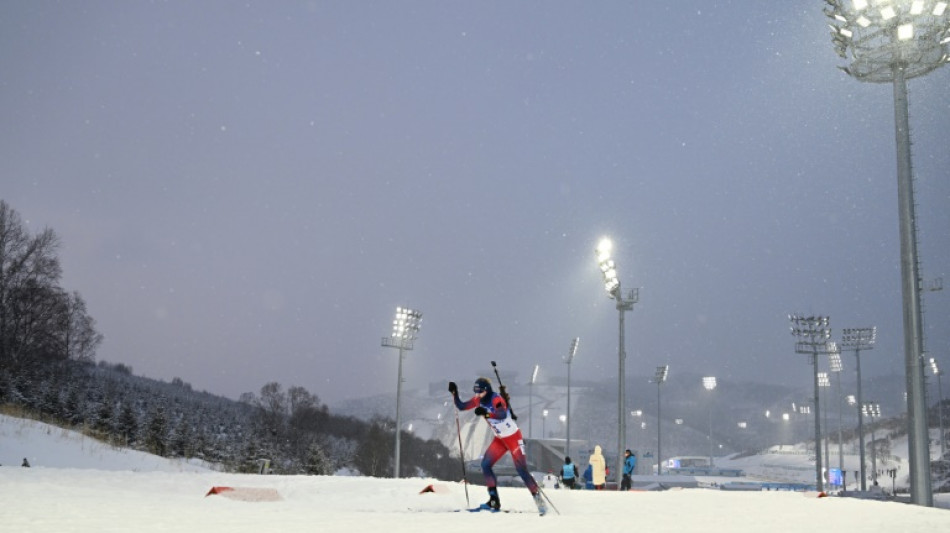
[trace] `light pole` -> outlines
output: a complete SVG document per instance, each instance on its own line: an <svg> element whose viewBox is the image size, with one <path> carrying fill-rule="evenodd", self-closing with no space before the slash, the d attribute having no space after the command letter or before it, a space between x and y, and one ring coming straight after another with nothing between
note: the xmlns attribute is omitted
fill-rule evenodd
<svg viewBox="0 0 950 533"><path fill-rule="evenodd" d="M547 417L549 413L549 409L543 409L542 412L542 439L544 439L546 434L545 432L546 420Z"/></svg>
<svg viewBox="0 0 950 533"><path fill-rule="evenodd" d="M933 506L923 373L923 332L920 299L920 283L909 118L906 80L925 75L950 61L950 10L945 0L896 0L886 1L850 0L826 0L825 13L832 19L831 30L836 53L851 63L842 71L859 80L875 83L891 83L893 88L897 153L897 171L905 369L908 400L908 436L911 495L912 504Z"/></svg>
<svg viewBox="0 0 950 533"><path fill-rule="evenodd" d="M402 377L402 364L405 351L413 350L413 342L416 338L415 334L419 331L421 326L422 312L412 309L397 307L393 324L392 336L382 338L382 346L397 348L399 353L397 381L395 435L394 468L394 478L400 478L400 460L401 422L400 413Z"/></svg>
<svg viewBox="0 0 950 533"><path fill-rule="evenodd" d="M827 412L828 410L827 405L824 405L820 413L816 413L816 416L821 415L822 417L822 423L825 429L824 442L824 447L825 467L829 474L830 474L830 467L829 440L828 433ZM819 372L819 388L830 388L831 383L827 372ZM831 476L827 475L824 479L828 480ZM827 392L825 397L827 401Z"/></svg>
<svg viewBox="0 0 950 533"><path fill-rule="evenodd" d="M847 328L843 330L842 347L854 350L856 359L857 395L855 400L858 407L859 456L861 477L860 486L860 491L866 491L866 466L865 446L863 428L863 415L860 407L863 403L862 394L862 384L860 360L860 354L862 350L872 350L876 339L876 327L865 327L863 328Z"/></svg>
<svg viewBox="0 0 950 533"><path fill-rule="evenodd" d="M709 454L709 468L713 468L713 451L712 428L712 401L708 401L709 407L709 430L708 434ZM708 391L712 391L716 388L717 382L715 376L702 377L703 387Z"/></svg>
<svg viewBox="0 0 950 533"><path fill-rule="evenodd" d="M862 437L859 441L860 450L859 451L859 457L860 465L859 472L856 472L856 476L860 474L861 480L860 484L861 488L861 491L866 491L866 468L865 461L866 459L864 439ZM859 420L863 418L864 414L863 404L858 401L855 395L848 395L847 400L848 404L856 409Z"/></svg>
<svg viewBox="0 0 950 533"><path fill-rule="evenodd" d="M806 317L798 315L788 315L792 323L791 332L798 340L796 344L796 353L811 355L811 363L814 370L813 374L815 417L816 477L816 488L818 492L823 492L823 479L822 456L820 446L821 438L819 413L820 409L818 369L818 359L819 349L827 354L827 343L830 336L829 317L825 316L812 316Z"/></svg>
<svg viewBox="0 0 950 533"><path fill-rule="evenodd" d="M625 312L633 309L634 304L638 302L638 289L632 289L625 298L621 290L615 263L611 257L613 245L609 239L605 238L600 241L596 249L596 254L599 266L604 278L605 289L610 297L615 300L619 318L618 361L618 431L616 472L619 487L620 474L623 468L624 455L625 417L625 361L624 330L624 318Z"/></svg>
<svg viewBox="0 0 950 533"><path fill-rule="evenodd" d="M944 427L943 410L943 401L941 379L942 373L939 368L935 358L930 358L930 364L933 375L937 377L938 389L938 413L939 421L941 454L940 455L941 461L946 454L946 439Z"/></svg>
<svg viewBox="0 0 950 533"><path fill-rule="evenodd" d="M661 420L660 416L661 410L661 405L660 386L668 379L669 365L665 365L663 366L658 366L656 369L655 375L652 381L657 385L657 453L656 457L657 463L657 474L662 475L661 437Z"/></svg>
<svg viewBox="0 0 950 533"><path fill-rule="evenodd" d="M539 365L536 364L534 367L529 384L529 439L533 438L533 402L534 404L533 388L537 378L539 370Z"/></svg>
<svg viewBox="0 0 950 533"><path fill-rule="evenodd" d="M872 476L872 484L877 486L877 471L876 464L877 448L875 442L876 439L875 434L874 419L881 416L881 412L879 404L871 402L863 404L862 409L864 415L871 419L871 428L872 436L870 446L871 444Z"/></svg>
<svg viewBox="0 0 950 533"><path fill-rule="evenodd" d="M836 397L838 409L838 444L839 470L842 476L843 490L847 490L845 481L843 461L842 411L841 383L840 379L843 366L840 355L840 351L835 342L828 343L829 353L829 362L831 370L836 375Z"/></svg>
<svg viewBox="0 0 950 533"><path fill-rule="evenodd" d="M568 367L567 400L567 408L566 412L567 416L566 425L566 447L565 456L570 456L571 446L570 421L571 405L571 372L572 364L578 348L579 342L579 337L576 337L572 342L565 360Z"/></svg>

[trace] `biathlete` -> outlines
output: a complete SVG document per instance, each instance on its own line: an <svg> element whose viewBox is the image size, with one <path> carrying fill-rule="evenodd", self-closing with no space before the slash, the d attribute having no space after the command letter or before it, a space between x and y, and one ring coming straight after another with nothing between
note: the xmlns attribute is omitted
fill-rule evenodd
<svg viewBox="0 0 950 533"><path fill-rule="evenodd" d="M506 452L510 452L516 469L532 496L542 516L548 511L539 491L538 484L528 470L522 433L512 417L506 399L500 394L493 392L490 379L481 376L475 382L473 387L474 397L464 402L459 399L457 384L449 381L448 390L453 396L456 408L461 411L474 409L474 414L485 418L495 436L484 454L481 465L489 495L489 501L480 507L496 510L500 509L500 501L497 489L497 480L492 467Z"/></svg>

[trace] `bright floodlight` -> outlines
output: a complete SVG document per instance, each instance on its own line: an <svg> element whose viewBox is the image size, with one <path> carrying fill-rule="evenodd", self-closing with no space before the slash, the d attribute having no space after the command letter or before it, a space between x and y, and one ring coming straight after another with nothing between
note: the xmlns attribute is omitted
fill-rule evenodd
<svg viewBox="0 0 950 533"><path fill-rule="evenodd" d="M599 243L596 249L597 258L600 269L604 277L605 290L613 297L619 288L620 284L615 264L611 257L613 245L611 239L603 238Z"/></svg>
<svg viewBox="0 0 950 533"><path fill-rule="evenodd" d="M831 19L832 40L839 55L851 63L846 67L841 67L846 73L860 80L878 83L888 83L894 80L894 66L901 65L905 80L926 74L950 60L947 38L950 31L950 14L947 2L942 0L899 0L868 2L864 0L826 0L825 14Z"/></svg>
<svg viewBox="0 0 950 533"><path fill-rule="evenodd" d="M843 365L840 354L840 350L835 342L828 342L827 348L830 368L832 372L841 372L843 369Z"/></svg>
<svg viewBox="0 0 950 533"><path fill-rule="evenodd" d="M716 377L709 376L711 377L703 377L702 379L704 388L707 390L714 390L717 384Z"/></svg>
<svg viewBox="0 0 950 533"><path fill-rule="evenodd" d="M419 330L421 326L422 313L413 309L397 307L394 321L393 322L393 332L392 337L408 344L407 349L411 349L411 343L416 338L415 335Z"/></svg>

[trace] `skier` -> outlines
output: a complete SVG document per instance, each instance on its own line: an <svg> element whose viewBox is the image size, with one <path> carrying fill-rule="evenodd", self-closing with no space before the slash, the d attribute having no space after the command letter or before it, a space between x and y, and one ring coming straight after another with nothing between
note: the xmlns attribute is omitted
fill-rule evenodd
<svg viewBox="0 0 950 533"><path fill-rule="evenodd" d="M489 495L489 501L480 508L496 510L500 509L500 501L497 489L497 480L492 467L506 452L510 452L516 469L532 496L542 516L548 511L543 500L537 483L528 470L522 433L513 419L506 398L501 394L493 392L490 379L481 376L475 382L473 388L474 396L466 402L461 401L458 394L458 388L455 382L449 382L448 390L453 396L456 408L461 411L474 409L475 414L485 418L495 436L483 456L481 465Z"/></svg>

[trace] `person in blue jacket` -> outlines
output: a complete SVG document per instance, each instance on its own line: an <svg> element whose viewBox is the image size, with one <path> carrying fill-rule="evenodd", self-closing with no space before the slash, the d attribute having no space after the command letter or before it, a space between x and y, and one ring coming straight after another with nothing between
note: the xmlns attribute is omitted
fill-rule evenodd
<svg viewBox="0 0 950 533"><path fill-rule="evenodd" d="M636 459L635 454L633 454L629 448L625 452L625 457L624 461L621 486L620 490L627 491L632 488L632 475L635 470L636 464Z"/></svg>
<svg viewBox="0 0 950 533"><path fill-rule="evenodd" d="M561 470L561 481L566 488L571 489L575 489L576 480L578 476L578 473L576 465L572 463L571 457L567 456Z"/></svg>

